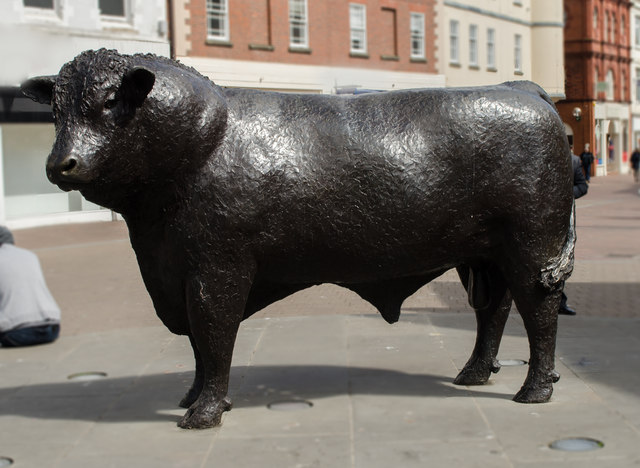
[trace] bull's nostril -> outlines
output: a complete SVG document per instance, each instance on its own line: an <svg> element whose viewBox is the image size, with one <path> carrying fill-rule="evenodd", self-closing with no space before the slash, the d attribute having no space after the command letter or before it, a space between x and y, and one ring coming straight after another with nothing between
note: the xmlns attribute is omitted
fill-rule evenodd
<svg viewBox="0 0 640 468"><path fill-rule="evenodd" d="M78 162L76 158L72 157L69 157L65 159L61 165L61 173L65 175L68 175L76 167Z"/></svg>

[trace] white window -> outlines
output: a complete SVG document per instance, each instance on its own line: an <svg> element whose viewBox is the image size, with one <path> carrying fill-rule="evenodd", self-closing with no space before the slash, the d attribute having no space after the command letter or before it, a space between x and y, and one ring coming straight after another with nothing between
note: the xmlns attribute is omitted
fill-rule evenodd
<svg viewBox="0 0 640 468"><path fill-rule="evenodd" d="M207 26L207 38L220 41L228 41L229 39L228 0L206 0Z"/></svg>
<svg viewBox="0 0 640 468"><path fill-rule="evenodd" d="M640 102L640 68L636 68L635 73L635 82L636 98L636 102Z"/></svg>
<svg viewBox="0 0 640 468"><path fill-rule="evenodd" d="M425 59L425 16L421 13L411 13L410 16L411 40L411 58L418 59Z"/></svg>
<svg viewBox="0 0 640 468"><path fill-rule="evenodd" d="M514 44L514 66L515 72L522 73L522 36L516 33Z"/></svg>
<svg viewBox="0 0 640 468"><path fill-rule="evenodd" d="M495 42L495 29L491 28L488 28L487 33L487 67L490 69L496 69Z"/></svg>
<svg viewBox="0 0 640 468"><path fill-rule="evenodd" d="M610 101L614 99L615 94L614 77L613 71L611 69L607 71L606 78L606 99Z"/></svg>
<svg viewBox="0 0 640 468"><path fill-rule="evenodd" d="M99 0L98 5L100 10L100 14L103 15L115 17L126 17L125 0Z"/></svg>
<svg viewBox="0 0 640 468"><path fill-rule="evenodd" d="M478 29L477 25L472 24L469 28L469 62L471 66L478 66Z"/></svg>
<svg viewBox="0 0 640 468"><path fill-rule="evenodd" d="M459 63L459 22L456 20L450 20L450 63L457 64Z"/></svg>
<svg viewBox="0 0 640 468"><path fill-rule="evenodd" d="M640 16L635 16L634 27L634 32L635 36L634 43L636 47L640 47Z"/></svg>
<svg viewBox="0 0 640 468"><path fill-rule="evenodd" d="M294 48L309 48L308 34L307 0L289 0L289 19L290 41L290 46Z"/></svg>
<svg viewBox="0 0 640 468"><path fill-rule="evenodd" d="M367 52L366 16L366 9L365 5L352 3L350 6L350 43L351 41L350 49L352 53L356 53L363 54Z"/></svg>

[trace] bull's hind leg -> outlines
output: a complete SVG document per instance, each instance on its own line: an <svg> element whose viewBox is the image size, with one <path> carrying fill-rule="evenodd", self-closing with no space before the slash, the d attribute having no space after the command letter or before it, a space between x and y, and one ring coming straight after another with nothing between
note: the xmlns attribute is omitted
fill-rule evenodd
<svg viewBox="0 0 640 468"><path fill-rule="evenodd" d="M478 308L478 301L471 296L475 294L472 290L475 286L469 282L472 274L469 267L463 265L457 269L462 282L470 296L470 302L476 313L477 329L476 343L470 358L453 382L458 385L480 385L487 382L491 373L499 372L500 366L497 360L497 355L506 322L511 308L512 298L502 275L496 267L490 267L482 271L475 271L484 276L483 281L487 283L479 287L487 287L488 304Z"/></svg>
<svg viewBox="0 0 640 468"><path fill-rule="evenodd" d="M520 287L513 292L516 305L522 317L528 337L530 350L530 359L527 377L520 391L515 396L513 400L522 403L541 403L549 400L553 391L553 383L557 382L560 376L555 370L555 346L557 330L557 313L560 302L561 290L552 291L539 284L535 284L527 289Z"/></svg>

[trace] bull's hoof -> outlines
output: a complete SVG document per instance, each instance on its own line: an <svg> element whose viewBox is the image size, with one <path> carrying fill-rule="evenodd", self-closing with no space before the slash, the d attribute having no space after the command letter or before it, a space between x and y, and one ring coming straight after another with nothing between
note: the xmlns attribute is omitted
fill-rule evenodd
<svg viewBox="0 0 640 468"><path fill-rule="evenodd" d="M193 389L192 387L185 395L181 401L180 400L179 406L182 408L189 408L196 402L200 392Z"/></svg>
<svg viewBox="0 0 640 468"><path fill-rule="evenodd" d="M231 400L226 396L222 401L218 401L214 403L206 404L195 402L188 410L182 419L178 423L178 427L185 429L203 429L210 428L220 425L222 413L231 409L232 405Z"/></svg>
<svg viewBox="0 0 640 468"><path fill-rule="evenodd" d="M469 361L454 380L454 384L471 386L476 385L483 385L488 381L491 373L497 373L500 369L499 363L495 360L491 363L478 359L471 358Z"/></svg>
<svg viewBox="0 0 640 468"><path fill-rule="evenodd" d="M553 388L551 383L540 385L528 385L526 383L514 397L513 400L519 403L525 403L529 404L536 403L544 403L548 402L553 392Z"/></svg>

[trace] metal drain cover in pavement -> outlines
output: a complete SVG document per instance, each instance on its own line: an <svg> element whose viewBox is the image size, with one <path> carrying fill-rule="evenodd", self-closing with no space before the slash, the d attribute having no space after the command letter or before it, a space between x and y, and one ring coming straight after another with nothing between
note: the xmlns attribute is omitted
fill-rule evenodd
<svg viewBox="0 0 640 468"><path fill-rule="evenodd" d="M267 408L272 410L279 411L297 411L311 408L313 405L312 403L304 400L284 400L282 401L272 402L267 405Z"/></svg>
<svg viewBox="0 0 640 468"><path fill-rule="evenodd" d="M68 380L79 381L88 381L99 380L103 378L107 377L107 374L103 372L81 372L79 373L75 373L68 376Z"/></svg>
<svg viewBox="0 0 640 468"><path fill-rule="evenodd" d="M506 359L504 360L500 360L498 361L500 365L505 367L516 366L522 366L527 364L527 361L522 360L518 359Z"/></svg>
<svg viewBox="0 0 640 468"><path fill-rule="evenodd" d="M587 438L568 438L555 441L550 444L550 448L557 450L575 452L596 450L604 447L604 443L595 439Z"/></svg>

